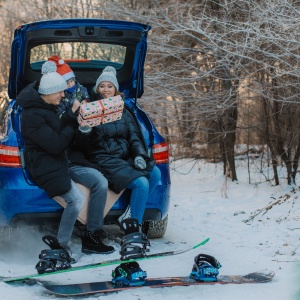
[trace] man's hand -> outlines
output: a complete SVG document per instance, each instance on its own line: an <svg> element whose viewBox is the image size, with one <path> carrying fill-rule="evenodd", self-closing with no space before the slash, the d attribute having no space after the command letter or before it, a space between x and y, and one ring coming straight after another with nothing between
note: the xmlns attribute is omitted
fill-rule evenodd
<svg viewBox="0 0 300 300"><path fill-rule="evenodd" d="M72 112L74 113L78 110L80 106L80 102L76 99L73 104L72 108Z"/></svg>

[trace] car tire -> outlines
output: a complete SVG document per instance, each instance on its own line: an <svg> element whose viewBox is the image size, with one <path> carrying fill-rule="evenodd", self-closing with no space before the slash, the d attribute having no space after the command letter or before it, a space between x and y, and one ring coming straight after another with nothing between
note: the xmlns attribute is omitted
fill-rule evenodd
<svg viewBox="0 0 300 300"><path fill-rule="evenodd" d="M164 219L157 221L145 221L143 222L143 226L146 230L147 228L147 236L149 239L162 238L165 234L167 228L168 220L168 214Z"/></svg>

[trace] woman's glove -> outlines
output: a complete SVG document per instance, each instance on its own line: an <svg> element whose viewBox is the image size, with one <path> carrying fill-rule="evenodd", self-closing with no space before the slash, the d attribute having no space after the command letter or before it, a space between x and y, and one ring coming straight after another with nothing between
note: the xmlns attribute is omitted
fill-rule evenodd
<svg viewBox="0 0 300 300"><path fill-rule="evenodd" d="M137 156L134 160L134 167L137 169L144 170L146 167L146 162L143 157L139 156Z"/></svg>

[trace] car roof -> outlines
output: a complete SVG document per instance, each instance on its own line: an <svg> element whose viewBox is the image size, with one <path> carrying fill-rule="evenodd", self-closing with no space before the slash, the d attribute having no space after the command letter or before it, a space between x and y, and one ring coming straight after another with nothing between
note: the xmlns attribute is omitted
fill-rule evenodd
<svg viewBox="0 0 300 300"><path fill-rule="evenodd" d="M78 58L66 60L76 75L78 81L89 89L94 85L98 77L106 65L111 65L115 67L117 71L117 77L121 91L128 97L141 97L143 93L143 83L144 65L147 48L147 35L151 27L145 24L133 22L112 20L94 19L60 19L40 21L26 24L17 27L14 34L14 39L12 43L10 72L8 88L9 97L13 100L26 85L41 78L41 67L46 58L40 61L32 62L32 50L42 45L46 45L50 49L53 44L58 44L69 43L73 45L77 43L81 43L85 45L97 45L104 44L113 47L121 47L125 48L123 62L119 64L113 61L85 59ZM55 50L52 54L60 55Z"/></svg>

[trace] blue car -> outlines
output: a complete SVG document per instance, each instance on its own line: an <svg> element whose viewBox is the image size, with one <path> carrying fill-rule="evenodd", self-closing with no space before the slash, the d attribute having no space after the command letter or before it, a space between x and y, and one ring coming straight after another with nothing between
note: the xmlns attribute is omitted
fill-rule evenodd
<svg viewBox="0 0 300 300"><path fill-rule="evenodd" d="M16 103L15 98L29 83L41 79L41 65L53 54L59 55L68 63L76 75L76 79L90 91L93 87L99 75L106 66L113 66L116 70L121 92L125 95L125 104L136 118L136 123L145 142L148 152L156 161L156 165L160 168L162 176L160 182L152 196L147 201L147 205L144 217L144 222L149 228L148 237L153 238L163 237L167 227L170 195L169 150L166 140L159 133L149 117L141 108L138 103L138 99L143 95L144 78L144 65L147 48L147 36L151 26L143 24L123 21L92 19L65 19L42 21L23 25L16 28L11 49L11 61L8 91L10 101L0 125L5 131L0 140L0 227L15 226L24 222L31 224L41 224L59 221L63 208L32 182L26 170L22 154L24 147L20 125L20 120L22 109ZM118 218L125 210L129 202L130 190L126 190L115 203L105 218L105 224L115 223Z"/></svg>

